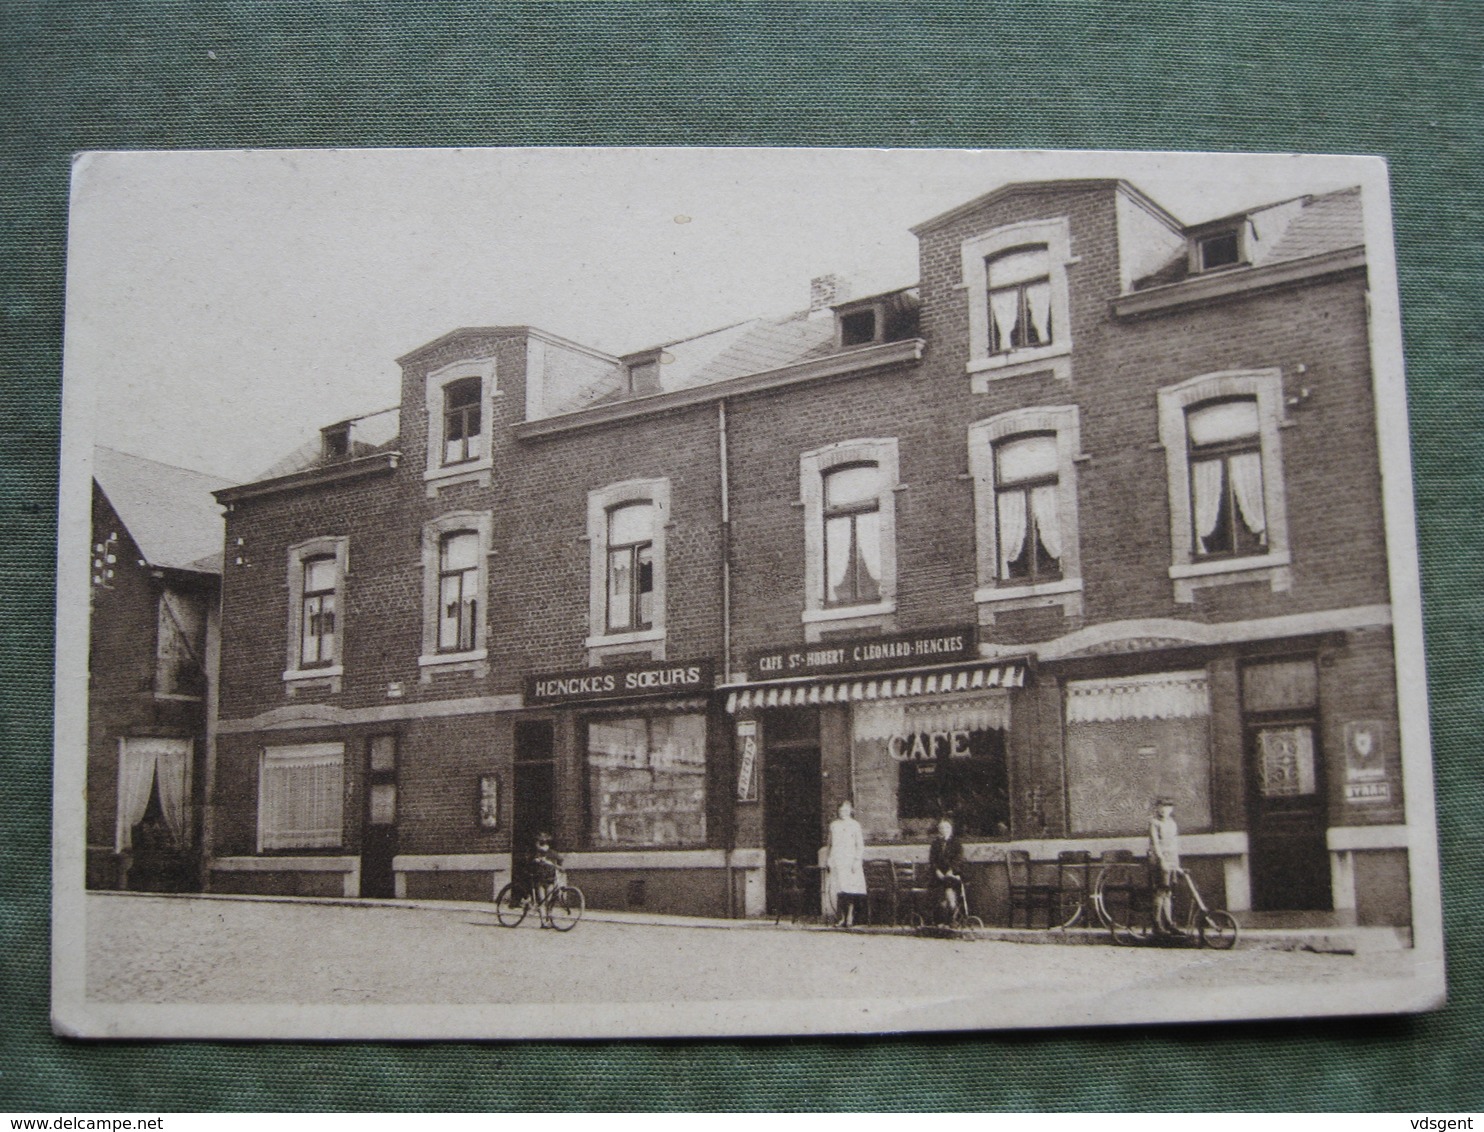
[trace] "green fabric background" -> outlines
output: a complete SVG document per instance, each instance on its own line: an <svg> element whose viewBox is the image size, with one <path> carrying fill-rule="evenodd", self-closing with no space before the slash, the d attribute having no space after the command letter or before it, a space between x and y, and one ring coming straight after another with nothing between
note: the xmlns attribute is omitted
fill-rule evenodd
<svg viewBox="0 0 1484 1132"><path fill-rule="evenodd" d="M0 1110L727 1108L1455 1109L1484 1107L1480 862L1484 798L1478 771L1481 544L1477 497L1484 475L1480 436L1481 126L1484 6L1467 0L1325 3L807 4L105 3L0 3L0 718ZM1391 160L1417 477L1450 968L1451 1006L1426 1018L832 1041L472 1045L88 1044L55 1040L48 1031L50 724L56 463L69 154L91 148L591 144L1185 148L1193 149L1379 153Z"/></svg>

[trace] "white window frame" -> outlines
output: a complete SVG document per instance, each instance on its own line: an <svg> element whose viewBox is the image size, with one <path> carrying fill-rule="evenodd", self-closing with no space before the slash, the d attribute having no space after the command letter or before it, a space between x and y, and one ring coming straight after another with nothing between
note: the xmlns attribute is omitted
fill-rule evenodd
<svg viewBox="0 0 1484 1132"><path fill-rule="evenodd" d="M339 849L343 847L345 830L345 745L341 741L264 747L261 753L259 763L256 831L257 835L256 851L260 854L270 850ZM285 763L326 761L337 756L340 764L340 825L337 833L316 842L283 843L283 834L279 831L268 831L264 825L266 789L270 763L276 761Z"/></svg>
<svg viewBox="0 0 1484 1132"><path fill-rule="evenodd" d="M424 525L422 543L423 597L422 653L418 659L422 683L430 682L434 671L468 670L481 677L487 674L487 646L489 611L489 560L492 532L491 514L486 511L458 511L441 515ZM479 596L474 628L474 648L459 652L440 652L438 646L440 583L440 547L443 536L465 530L474 531L479 539L476 591Z"/></svg>
<svg viewBox="0 0 1484 1132"><path fill-rule="evenodd" d="M476 482L485 487L490 486L493 448L493 407L499 393L496 382L496 363L493 357L458 361L430 372L425 379L426 414L428 440L425 476L429 498L436 496L438 489L455 483ZM443 464L445 446L445 390L450 385L463 379L477 377L481 380L480 402L483 451L477 459L450 465Z"/></svg>
<svg viewBox="0 0 1484 1132"><path fill-rule="evenodd" d="M966 369L971 376L973 392L987 392L990 381L1026 374L1050 371L1057 379L1070 379L1072 340L1067 267L1079 261L1071 253L1070 229L1066 217L1011 224L965 240L961 246L963 281L969 304L969 356ZM990 354L987 262L1006 251L1027 246L1045 246L1048 250L1053 341L1047 346L1015 349L1008 353Z"/></svg>
<svg viewBox="0 0 1484 1132"><path fill-rule="evenodd" d="M590 553L589 634L585 641L591 664L613 653L649 652L653 659L664 659L667 633L667 561L666 544L671 512L671 487L668 478L624 480L589 492L587 502L587 538ZM650 628L609 632L607 625L607 582L609 515L616 507L647 502L653 509L652 563L653 575L653 613Z"/></svg>
<svg viewBox="0 0 1484 1132"><path fill-rule="evenodd" d="M1187 245L1187 274L1192 275L1206 275L1251 265L1250 220L1245 219L1227 226L1209 229L1190 235ZM1234 235L1237 243L1237 259L1234 263L1210 267L1204 266L1202 247L1204 241L1226 235Z"/></svg>
<svg viewBox="0 0 1484 1132"><path fill-rule="evenodd" d="M800 458L801 504L804 512L805 606L802 616L807 642L818 641L822 632L850 629L887 628L896 611L897 561L895 507L896 493L904 489L899 482L898 442L896 438L864 438L839 442L803 453ZM824 526L824 481L829 472L843 465L873 463L881 469L881 485L877 496L881 545L880 599L874 603L835 607L826 602Z"/></svg>
<svg viewBox="0 0 1484 1132"><path fill-rule="evenodd" d="M1177 602L1192 603L1197 589L1209 586L1267 580L1273 592L1287 592L1291 587L1291 553L1287 520L1280 430L1287 426L1280 368L1225 371L1195 376L1158 392L1159 434L1166 453L1172 557L1169 573ZM1268 543L1266 554L1197 561L1194 551L1186 411L1203 403L1224 398L1254 398L1257 404Z"/></svg>
<svg viewBox="0 0 1484 1132"><path fill-rule="evenodd" d="M346 620L346 581L349 572L348 565L349 538L345 536L321 536L289 547L287 573L288 610L286 666L281 676L290 694L311 683L320 682L327 684L331 692L339 692L344 671L344 635ZM330 666L302 667L302 629L305 561L322 557L334 557L336 580L335 590L336 600L334 640L334 662Z"/></svg>
<svg viewBox="0 0 1484 1132"><path fill-rule="evenodd" d="M1004 610L1060 605L1066 617L1080 616L1084 610L1078 511L1077 463L1088 458L1081 453L1079 409L1074 405L1036 407L1010 411L970 424L968 431L969 466L974 488L978 583L975 594L981 624L992 624L996 613ZM1028 433L1053 433L1056 437L1058 492L1062 539L1061 578L1037 583L1006 581L999 577L999 562L995 446L1002 441Z"/></svg>

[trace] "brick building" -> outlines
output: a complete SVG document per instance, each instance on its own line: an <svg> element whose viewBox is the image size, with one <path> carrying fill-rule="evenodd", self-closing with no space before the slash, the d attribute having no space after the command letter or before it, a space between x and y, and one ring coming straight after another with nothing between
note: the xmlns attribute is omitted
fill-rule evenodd
<svg viewBox="0 0 1484 1132"><path fill-rule="evenodd" d="M923 859L937 817L952 813L967 843L970 894L987 917L1007 916L1006 852L1143 850L1152 797L1175 799L1187 861L1204 889L1233 910L1404 925L1410 902L1359 189L1292 199L1188 228L1127 182L1086 180L1010 185L919 225L920 281L885 293L852 297L837 278L816 279L810 309L617 358L526 326L459 329L403 357L400 409L326 428L314 446L257 482L227 489L223 669L211 884L219 890L489 898L541 828L552 828L591 904L756 915L773 900L771 862L814 859L838 802L853 799L873 859Z"/></svg>
<svg viewBox="0 0 1484 1132"><path fill-rule="evenodd" d="M100 447L94 451L87 799L87 884L89 888L188 889L199 888L206 757L219 635L217 617L222 531L221 510L210 494L228 484L222 479Z"/></svg>

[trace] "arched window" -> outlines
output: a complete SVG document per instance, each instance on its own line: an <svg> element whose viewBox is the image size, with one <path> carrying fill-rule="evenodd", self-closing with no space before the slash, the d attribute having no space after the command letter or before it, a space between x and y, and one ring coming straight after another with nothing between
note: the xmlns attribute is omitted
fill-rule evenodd
<svg viewBox="0 0 1484 1132"><path fill-rule="evenodd" d="M1034 583L1061 578L1063 531L1058 483L1059 457L1057 438L1053 432L1010 437L994 445L997 537L999 579Z"/></svg>
<svg viewBox="0 0 1484 1132"><path fill-rule="evenodd" d="M1201 403L1186 410L1193 544L1193 552L1197 558L1262 554L1268 545L1258 406L1255 396Z"/></svg>
<svg viewBox="0 0 1484 1132"><path fill-rule="evenodd" d="M986 263L989 316L989 354L994 355L1021 349L1049 346L1053 341L1053 326L1050 253L1046 245L1010 249L989 259Z"/></svg>
<svg viewBox="0 0 1484 1132"><path fill-rule="evenodd" d="M880 505L881 469L876 463L856 463L833 468L824 476L824 561L826 602L831 605L858 605L880 601L882 572Z"/></svg>
<svg viewBox="0 0 1484 1132"><path fill-rule="evenodd" d="M464 530L443 535L439 543L439 610L437 647L439 652L467 652L475 648L477 639L478 589L480 539L477 532Z"/></svg>
<svg viewBox="0 0 1484 1132"><path fill-rule="evenodd" d="M482 381L478 376L455 381L444 387L444 465L457 464L479 459L483 453L482 440L483 423L481 409Z"/></svg>
<svg viewBox="0 0 1484 1132"><path fill-rule="evenodd" d="M654 508L648 500L614 507L608 511L607 540L607 628L611 633L652 628L654 612Z"/></svg>
<svg viewBox="0 0 1484 1132"><path fill-rule="evenodd" d="M322 555L303 560L300 656L300 668L328 666L336 660L335 639L338 574L336 556Z"/></svg>

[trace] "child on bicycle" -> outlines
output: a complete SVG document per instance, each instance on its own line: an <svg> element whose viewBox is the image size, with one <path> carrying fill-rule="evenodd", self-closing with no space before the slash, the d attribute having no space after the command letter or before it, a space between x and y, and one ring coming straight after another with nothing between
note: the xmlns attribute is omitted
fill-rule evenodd
<svg viewBox="0 0 1484 1132"><path fill-rule="evenodd" d="M950 817L945 816L938 822L938 836L931 844L929 855L929 889L932 899L932 909L935 920L940 923L953 924L963 902L963 880L961 874L964 852L962 844L954 834L954 824Z"/></svg>
<svg viewBox="0 0 1484 1132"><path fill-rule="evenodd" d="M552 847L552 835L546 831L541 831L536 838L535 852L530 861L532 890L537 909L543 909L547 898L554 886L558 884L562 866L562 857ZM546 926L544 912L542 926Z"/></svg>

